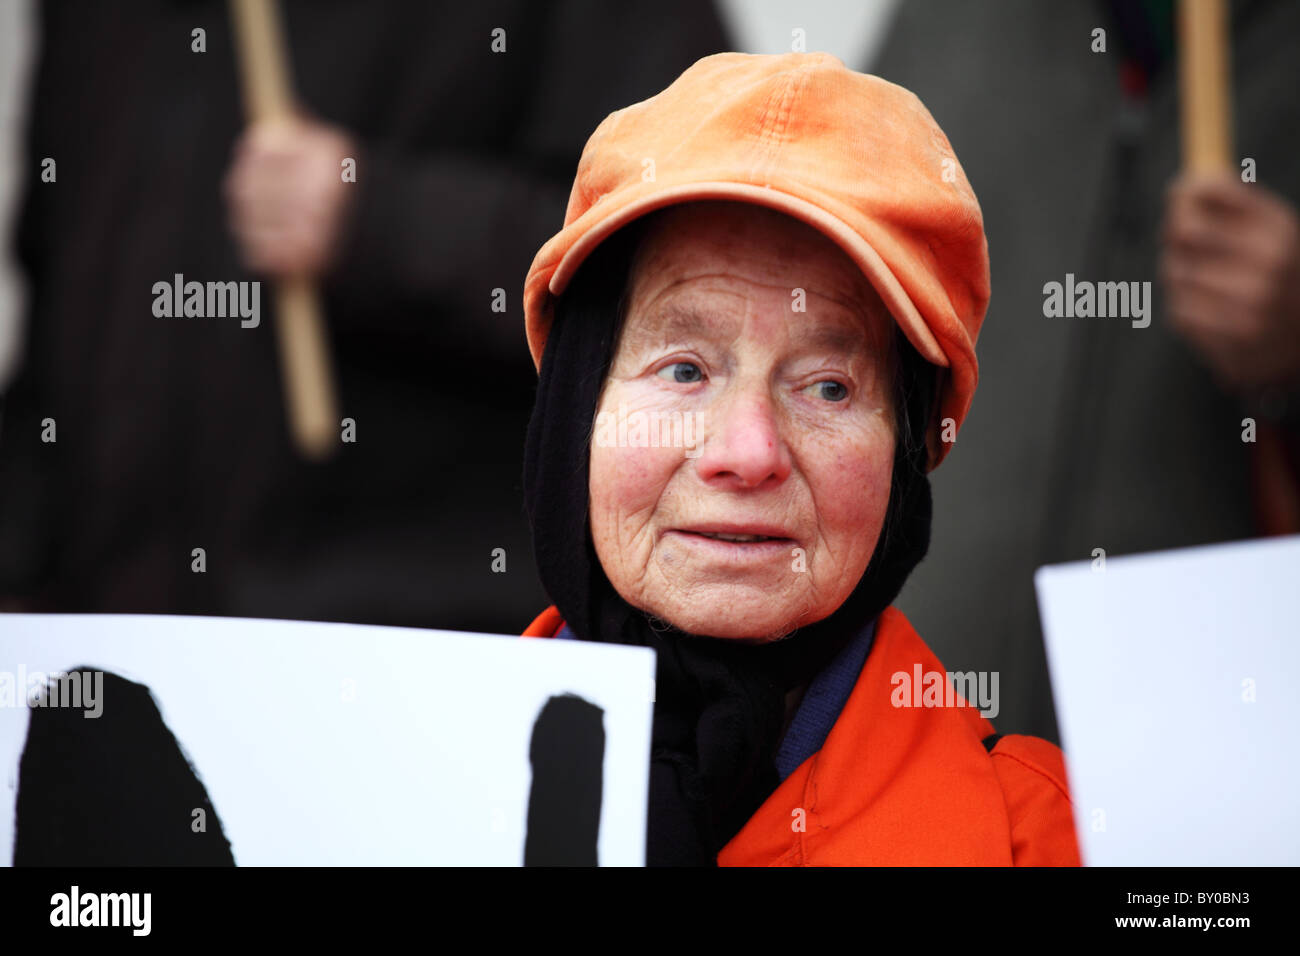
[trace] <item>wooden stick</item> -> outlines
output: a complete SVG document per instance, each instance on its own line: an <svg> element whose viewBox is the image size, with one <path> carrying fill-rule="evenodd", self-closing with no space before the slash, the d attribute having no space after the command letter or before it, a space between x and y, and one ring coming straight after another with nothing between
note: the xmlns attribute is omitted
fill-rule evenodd
<svg viewBox="0 0 1300 956"><path fill-rule="evenodd" d="M309 276L293 276L278 280L275 286L277 330L287 415L292 439L301 456L315 460L326 458L338 448L339 420L328 344L316 285ZM231 0L230 5L246 110L251 123L287 123L292 119L295 105L289 74L287 50L284 44L275 0Z"/></svg>
<svg viewBox="0 0 1300 956"><path fill-rule="evenodd" d="M1225 0L1179 0L1179 85L1183 139L1184 167L1191 172L1220 172L1232 168L1231 93L1229 74L1229 25Z"/></svg>

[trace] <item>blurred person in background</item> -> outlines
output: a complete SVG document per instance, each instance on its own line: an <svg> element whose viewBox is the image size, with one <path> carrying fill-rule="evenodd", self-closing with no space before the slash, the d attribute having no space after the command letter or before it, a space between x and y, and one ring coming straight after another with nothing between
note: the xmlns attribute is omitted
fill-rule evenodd
<svg viewBox="0 0 1300 956"><path fill-rule="evenodd" d="M871 70L918 93L949 136L982 203L996 289L981 342L982 393L945 468L935 476L935 556L918 567L898 603L948 666L998 669L1009 693L999 726L1058 739L1031 576L1043 564L1221 542L1287 529L1285 501L1295 501L1297 439L1300 434L1300 312L1297 308L1296 210L1300 205L1300 168L1293 162L1300 123L1293 50L1300 33L1300 4L1263 0L1230 3L1236 155L1253 159L1257 181L1182 177L1173 2L969 3L954 0L898 4ZM1135 329L1127 318L1047 317L1043 286L1069 274L1087 281L1151 281L1150 325ZM1270 461L1243 434L1248 416L1274 439ZM984 561L950 560L949 556L974 554ZM1272 501L1271 521L1259 505Z"/></svg>
<svg viewBox="0 0 1300 956"><path fill-rule="evenodd" d="M41 4L15 249L28 283L29 316L17 376L4 396L0 452L0 600L6 610L210 614L331 620L514 632L541 600L522 507L520 449L533 392L528 355L518 339L517 281L536 247L563 217L568 178L585 134L613 107L645 96L727 41L710 5L692 0L425 2L284 2L281 10L301 116L287 129L246 128L227 3L180 0L110 4L66 1ZM316 276L332 350L341 416L354 421L353 438L321 465L297 458L286 428L271 290L278 275ZM153 286L179 275L187 282L261 281L261 321L155 316ZM341 163L355 159L355 183L343 182Z"/></svg>

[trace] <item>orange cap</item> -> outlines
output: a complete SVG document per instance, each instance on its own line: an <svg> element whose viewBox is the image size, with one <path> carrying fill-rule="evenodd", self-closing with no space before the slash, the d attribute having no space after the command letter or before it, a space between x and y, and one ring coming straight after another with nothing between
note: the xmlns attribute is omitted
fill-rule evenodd
<svg viewBox="0 0 1300 956"><path fill-rule="evenodd" d="M585 145L561 230L536 255L525 282L524 305L528 344L538 368L552 320L554 301L596 246L620 227L661 207L698 200L734 200L769 207L809 224L840 245L870 281L910 342L930 362L948 370L941 378L937 418L953 418L955 434L967 412L979 377L974 345L989 299L989 265L980 207L946 137L915 94L879 78L849 70L835 57L822 53L755 55L727 53L701 58L659 95L608 115ZM931 441L931 469L945 457L952 443Z"/></svg>

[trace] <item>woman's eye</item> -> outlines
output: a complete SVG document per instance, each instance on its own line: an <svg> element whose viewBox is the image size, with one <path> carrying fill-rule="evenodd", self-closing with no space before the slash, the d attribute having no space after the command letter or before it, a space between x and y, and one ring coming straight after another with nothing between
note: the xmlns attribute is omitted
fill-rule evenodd
<svg viewBox="0 0 1300 956"><path fill-rule="evenodd" d="M657 375L662 378L679 383L687 384L701 381L703 377L702 370L692 362L675 362L658 371Z"/></svg>
<svg viewBox="0 0 1300 956"><path fill-rule="evenodd" d="M810 391L821 399L832 402L841 402L848 397L848 387L840 382L832 380L824 380L811 385L804 391Z"/></svg>

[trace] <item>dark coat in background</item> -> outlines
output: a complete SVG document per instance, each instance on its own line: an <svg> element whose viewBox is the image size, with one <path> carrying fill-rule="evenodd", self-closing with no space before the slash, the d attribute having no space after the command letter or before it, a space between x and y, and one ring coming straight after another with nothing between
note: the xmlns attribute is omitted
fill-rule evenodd
<svg viewBox="0 0 1300 956"><path fill-rule="evenodd" d="M271 284L263 282L261 325L242 329L238 319L154 317L152 285L181 273L189 282L252 280L237 260L219 187L244 122L226 2L98 2L42 3L16 251L29 283L29 322L19 376L5 397L0 438L0 595L10 607L81 612L181 613L319 619L518 632L541 604L520 490L522 447L536 377L524 341L519 295L530 257L561 223L576 158L588 134L608 112L661 90L693 61L727 46L712 7L689 0L425 2L283 2L296 88L308 113L345 128L359 141L356 191L338 265L322 286L343 417L355 419L355 440L324 465L297 460L289 443L276 353ZM40 182L43 158L56 159L57 181ZM191 51L193 29L206 30L206 52ZM40 440L46 418L55 420L57 442ZM505 29L506 52L492 52L495 28ZM206 572L192 571L195 548L205 549ZM506 573L491 570L497 547L505 550ZM491 311L496 288L506 293L506 312Z"/></svg>

